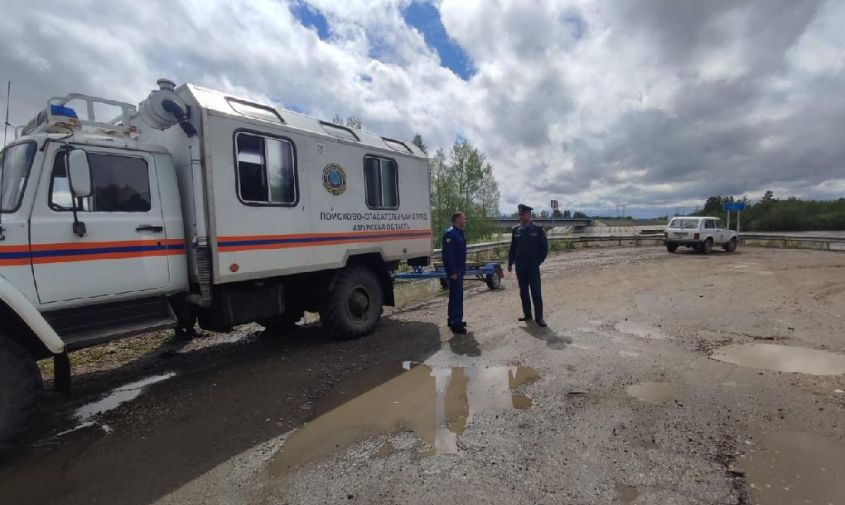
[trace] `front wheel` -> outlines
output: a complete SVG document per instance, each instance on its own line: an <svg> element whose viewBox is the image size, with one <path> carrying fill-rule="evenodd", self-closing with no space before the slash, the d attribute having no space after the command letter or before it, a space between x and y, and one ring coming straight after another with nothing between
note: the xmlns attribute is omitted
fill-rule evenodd
<svg viewBox="0 0 845 505"><path fill-rule="evenodd" d="M14 341L0 335L0 447L4 446L10 442L25 429L34 416L38 406L43 384L40 371L31 355Z"/></svg>
<svg viewBox="0 0 845 505"><path fill-rule="evenodd" d="M677 250L678 246L678 244L676 243L666 243L666 247L668 252L673 253Z"/></svg>
<svg viewBox="0 0 845 505"><path fill-rule="evenodd" d="M341 339L352 339L364 336L373 331L381 315L383 302L383 293L381 285L375 273L371 269L361 266L350 266L337 273L329 291L328 299L320 311L321 323Z"/></svg>

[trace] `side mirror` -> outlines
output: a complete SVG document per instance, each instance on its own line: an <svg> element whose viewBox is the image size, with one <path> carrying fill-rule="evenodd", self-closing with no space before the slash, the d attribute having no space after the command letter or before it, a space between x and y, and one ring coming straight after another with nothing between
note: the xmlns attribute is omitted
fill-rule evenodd
<svg viewBox="0 0 845 505"><path fill-rule="evenodd" d="M74 198L85 198L90 196L92 192L91 181L91 171L85 151L78 149L70 151L69 158L69 170L71 190Z"/></svg>

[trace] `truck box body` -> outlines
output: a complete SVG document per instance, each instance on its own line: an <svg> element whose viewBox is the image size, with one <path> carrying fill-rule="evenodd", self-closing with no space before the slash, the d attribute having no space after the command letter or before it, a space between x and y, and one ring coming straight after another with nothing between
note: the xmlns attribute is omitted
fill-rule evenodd
<svg viewBox="0 0 845 505"><path fill-rule="evenodd" d="M340 127L289 111L281 111L196 86L185 85L176 90L191 110L191 119L200 134L188 143L184 132L178 128L157 131L140 125L142 141L163 145L172 153L179 181L192 282L200 282L204 266L197 262L197 252L209 248L213 284L218 284L344 267L349 255L377 252L386 262L431 256L431 219L429 209L429 175L427 159L413 144L394 142L361 130ZM290 176L276 195L260 196L255 189L261 156L254 147L263 143L266 151L279 150ZM367 173L373 178L376 160L387 177L379 181L369 180L369 190L379 189L387 199L368 194ZM327 132L339 132L352 141L334 136ZM273 153L263 161L274 163Z"/></svg>

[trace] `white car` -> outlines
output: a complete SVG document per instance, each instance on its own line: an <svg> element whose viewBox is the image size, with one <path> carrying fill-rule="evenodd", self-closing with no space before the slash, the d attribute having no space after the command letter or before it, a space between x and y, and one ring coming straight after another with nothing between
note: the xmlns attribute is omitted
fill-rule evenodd
<svg viewBox="0 0 845 505"><path fill-rule="evenodd" d="M676 217L671 220L664 232L664 242L669 252L675 252L679 246L692 248L697 252L706 254L710 252L714 246L720 246L727 252L732 252L736 250L738 242L737 233L726 228L724 224L719 218L707 217Z"/></svg>

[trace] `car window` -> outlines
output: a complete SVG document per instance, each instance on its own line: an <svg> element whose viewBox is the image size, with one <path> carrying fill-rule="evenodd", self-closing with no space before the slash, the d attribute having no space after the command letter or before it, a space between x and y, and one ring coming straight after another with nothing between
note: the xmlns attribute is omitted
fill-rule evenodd
<svg viewBox="0 0 845 505"><path fill-rule="evenodd" d="M671 221L668 228L679 229L697 229L699 220L695 219L680 219L676 218Z"/></svg>
<svg viewBox="0 0 845 505"><path fill-rule="evenodd" d="M715 224L713 220L706 220L705 223L705 229L715 229Z"/></svg>

